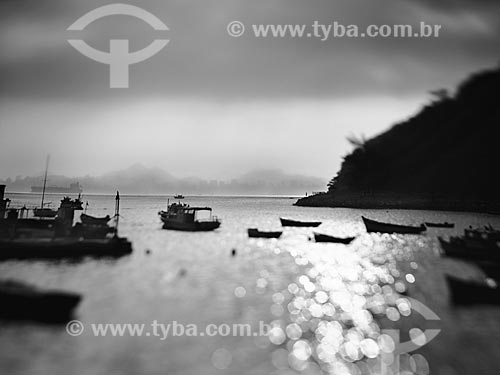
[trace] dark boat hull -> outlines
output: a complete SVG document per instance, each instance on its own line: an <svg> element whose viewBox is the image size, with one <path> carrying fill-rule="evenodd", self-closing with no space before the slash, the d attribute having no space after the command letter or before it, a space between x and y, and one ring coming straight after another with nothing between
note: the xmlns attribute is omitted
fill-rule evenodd
<svg viewBox="0 0 500 375"><path fill-rule="evenodd" d="M497 247L486 248L472 247L467 247L463 241L457 241L453 242L444 240L440 237L438 237L440 243L444 253L446 256L451 257L463 259L467 259L477 261L489 261L500 262L500 249Z"/></svg>
<svg viewBox="0 0 500 375"><path fill-rule="evenodd" d="M388 233L411 234L419 234L425 231L426 227L423 224L419 227L394 224L380 222L366 218L362 216L363 221L365 225L367 232Z"/></svg>
<svg viewBox="0 0 500 375"><path fill-rule="evenodd" d="M285 226L292 227L316 227L322 224L320 223L322 222L312 222L300 221L282 218L280 218L280 219L282 226L287 227Z"/></svg>
<svg viewBox="0 0 500 375"><path fill-rule="evenodd" d="M448 285L451 299L454 304L461 305L486 304L496 305L500 304L500 289L491 287L485 283L471 282L461 280L451 276L447 276L446 278Z"/></svg>
<svg viewBox="0 0 500 375"><path fill-rule="evenodd" d="M327 235L318 233L314 233L315 242L329 243L333 243L348 244L352 242L355 238L356 237L351 237L341 238Z"/></svg>
<svg viewBox="0 0 500 375"><path fill-rule="evenodd" d="M53 259L80 258L88 256L93 257L116 257L132 253L132 248L131 243L124 238L114 237L113 238L101 239L58 238L52 239L47 238L41 239L26 239L0 240L0 260L11 259Z"/></svg>
<svg viewBox="0 0 500 375"><path fill-rule="evenodd" d="M177 230L182 231L212 231L220 227L221 223L218 221L203 221L187 222L189 223L172 220L166 220L162 219L163 225L163 229Z"/></svg>
<svg viewBox="0 0 500 375"><path fill-rule="evenodd" d="M252 238L278 238L282 235L282 231L260 231L257 229L251 228L249 229L248 230L248 236Z"/></svg>
<svg viewBox="0 0 500 375"><path fill-rule="evenodd" d="M0 282L0 300L2 304L0 311L0 318L4 319L23 320L29 320L53 323L58 323L70 320L73 314L73 311L80 301L82 297L77 294L59 291L44 291L27 285L14 282Z"/></svg>
<svg viewBox="0 0 500 375"><path fill-rule="evenodd" d="M425 222L425 226L429 228L454 228L455 224L453 223L437 223Z"/></svg>

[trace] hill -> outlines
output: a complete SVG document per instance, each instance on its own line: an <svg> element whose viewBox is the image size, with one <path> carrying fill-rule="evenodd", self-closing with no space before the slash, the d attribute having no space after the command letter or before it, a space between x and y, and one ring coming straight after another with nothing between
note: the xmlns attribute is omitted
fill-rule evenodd
<svg viewBox="0 0 500 375"><path fill-rule="evenodd" d="M299 200L296 204L303 206L355 207L366 208L412 208L449 210L500 211L500 180L495 176L500 158L499 138L500 132L500 67L474 75L461 84L453 96L442 90L434 92L435 99L412 118L394 126L386 132L367 141L354 141L357 147L345 157L339 172L328 184L328 192Z"/></svg>

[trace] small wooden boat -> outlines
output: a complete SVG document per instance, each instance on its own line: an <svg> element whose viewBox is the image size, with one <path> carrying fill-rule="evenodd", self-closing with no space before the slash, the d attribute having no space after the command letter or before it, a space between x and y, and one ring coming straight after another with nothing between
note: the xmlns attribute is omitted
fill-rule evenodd
<svg viewBox="0 0 500 375"><path fill-rule="evenodd" d="M14 281L9 280L7 281L0 281L0 299L2 307L0 310L0 315L1 319L30 320L54 323L58 323L67 321L71 319L74 309L81 300L81 296L77 294L68 292L49 290L43 290L30 285Z"/></svg>
<svg viewBox="0 0 500 375"><path fill-rule="evenodd" d="M248 231L248 236L252 238L278 238L282 235L282 231L261 231L255 228L249 228Z"/></svg>
<svg viewBox="0 0 500 375"><path fill-rule="evenodd" d="M0 260L11 259L67 259L89 257L117 257L132 253L132 248L131 243L125 238L115 236L110 238L86 238L66 237L44 238L26 238L0 239Z"/></svg>
<svg viewBox="0 0 500 375"><path fill-rule="evenodd" d="M300 221L282 218L280 218L280 219L282 226L287 227L317 227L322 224L320 223L322 222L310 221L312 222L306 221Z"/></svg>
<svg viewBox="0 0 500 375"><path fill-rule="evenodd" d="M500 288L491 286L485 282L484 283L473 281L466 281L447 275L446 277L451 299L454 304L461 305L486 304L500 304Z"/></svg>
<svg viewBox="0 0 500 375"><path fill-rule="evenodd" d="M356 237L349 237L341 238L323 234L318 233L314 232L315 243L316 242L324 242L333 243L348 244L352 242L355 238Z"/></svg>
<svg viewBox="0 0 500 375"><path fill-rule="evenodd" d="M439 223L425 222L425 226L429 228L433 227L436 228L454 228L455 224L453 223L443 222L445 223Z"/></svg>
<svg viewBox="0 0 500 375"><path fill-rule="evenodd" d="M89 225L104 226L111 220L111 218L108 214L104 217L96 217L82 213L80 217L81 222L85 225Z"/></svg>
<svg viewBox="0 0 500 375"><path fill-rule="evenodd" d="M438 239L445 255L450 257L473 260L474 261L491 261L496 262L500 261L500 249L498 246L484 247L476 247L468 246L464 239L457 237L451 237L449 241L447 241L440 237Z"/></svg>
<svg viewBox="0 0 500 375"><path fill-rule="evenodd" d="M410 234L419 234L425 231L426 229L425 225L421 224L420 226L411 226L395 224L379 222L374 220L372 220L362 216L362 219L365 225L367 232L391 233Z"/></svg>

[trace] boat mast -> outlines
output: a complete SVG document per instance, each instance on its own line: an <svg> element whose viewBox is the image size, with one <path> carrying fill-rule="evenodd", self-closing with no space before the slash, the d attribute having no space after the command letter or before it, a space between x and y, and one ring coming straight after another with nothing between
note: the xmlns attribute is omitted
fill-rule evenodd
<svg viewBox="0 0 500 375"><path fill-rule="evenodd" d="M44 207L44 201L46 186L48 170L49 162L50 158L50 154L48 155L47 155L45 172L44 179L42 194L41 205L41 207L39 208L43 209Z"/></svg>
<svg viewBox="0 0 500 375"><path fill-rule="evenodd" d="M119 218L119 210L120 200L119 191L117 191L115 199L115 236L116 236L118 232Z"/></svg>

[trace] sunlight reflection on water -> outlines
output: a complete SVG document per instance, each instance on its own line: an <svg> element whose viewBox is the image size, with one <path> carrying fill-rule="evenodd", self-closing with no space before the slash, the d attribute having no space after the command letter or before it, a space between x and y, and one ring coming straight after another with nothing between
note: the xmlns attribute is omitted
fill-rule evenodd
<svg viewBox="0 0 500 375"><path fill-rule="evenodd" d="M397 262L401 260L409 260L409 255L399 250L407 244L405 239L396 235L365 235L348 246L337 244L318 244L311 242L305 242L303 236L287 238L285 247L297 264L303 267L303 273L284 289L273 294L273 304L270 311L278 318L271 322L269 341L280 348L273 352L274 363L279 368L283 368L283 361L278 360L283 356L282 348L286 348L288 366L294 370L311 374L329 373L342 374L359 374L358 361L365 359L376 359L381 351L392 353L395 347L390 336L382 335L378 317L385 316L392 321L398 321L401 316L409 316L411 312L410 302L398 293L405 293L406 287L397 268ZM406 281L414 280L414 276L406 273ZM399 290L394 290L396 282Z"/></svg>

